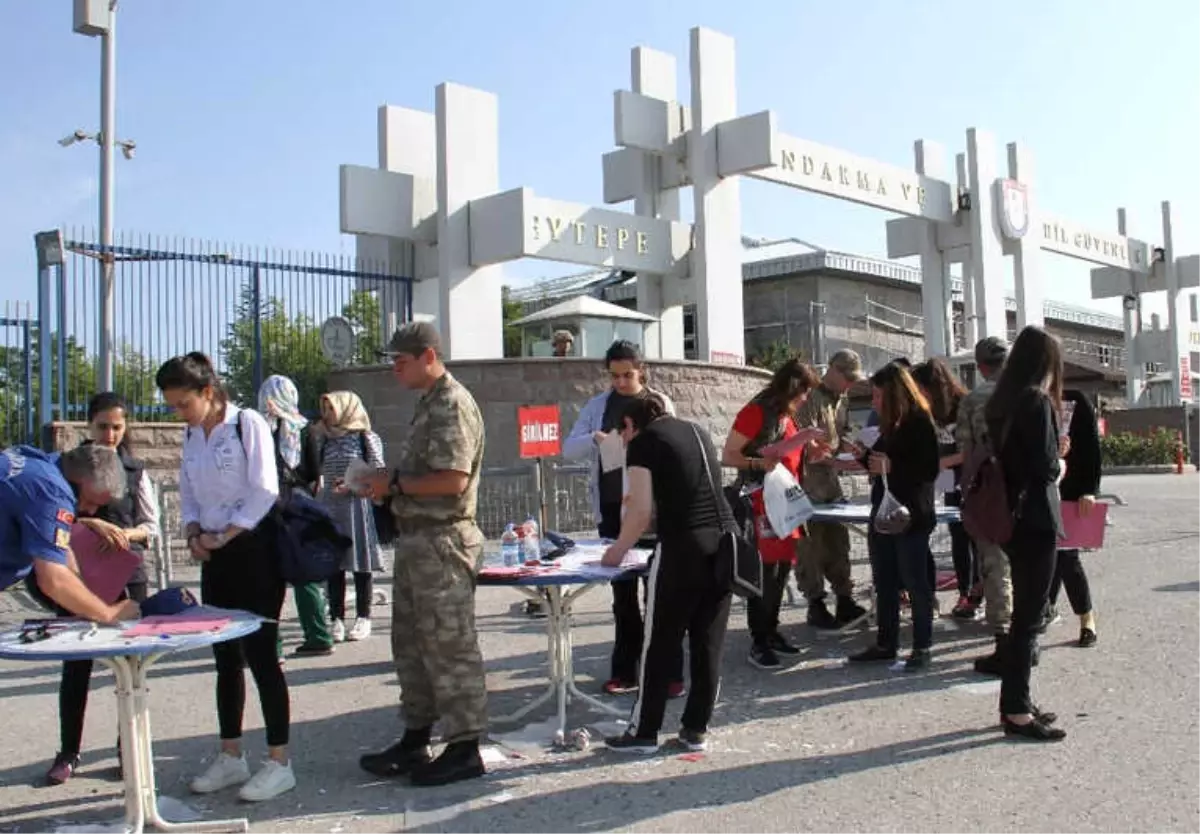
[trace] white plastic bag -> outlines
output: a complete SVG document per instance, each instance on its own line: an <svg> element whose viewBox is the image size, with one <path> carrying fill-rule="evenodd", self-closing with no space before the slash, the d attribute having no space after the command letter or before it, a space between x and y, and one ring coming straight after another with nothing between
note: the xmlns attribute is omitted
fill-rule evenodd
<svg viewBox="0 0 1200 834"><path fill-rule="evenodd" d="M776 535L781 538L787 537L814 514L814 509L810 500L793 475L782 464L777 464L773 470L766 475L763 485L763 500L767 518Z"/></svg>
<svg viewBox="0 0 1200 834"><path fill-rule="evenodd" d="M886 473L881 475L884 489L884 493L874 520L874 527L876 532L886 535L897 535L906 531L911 523L911 512L889 491Z"/></svg>

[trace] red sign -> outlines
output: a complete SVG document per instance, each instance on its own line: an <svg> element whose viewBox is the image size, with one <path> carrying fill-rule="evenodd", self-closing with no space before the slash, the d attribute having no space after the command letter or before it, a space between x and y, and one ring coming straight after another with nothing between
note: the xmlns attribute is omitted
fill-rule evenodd
<svg viewBox="0 0 1200 834"><path fill-rule="evenodd" d="M738 365L745 364L742 356L731 352L715 351L710 351L710 362L713 364Z"/></svg>
<svg viewBox="0 0 1200 834"><path fill-rule="evenodd" d="M1100 437L1107 437L1107 419L1102 417L1097 420L1098 426L1098 433Z"/></svg>
<svg viewBox="0 0 1200 834"><path fill-rule="evenodd" d="M560 418L558 405L518 407L519 453L521 458L532 458L558 456L561 452Z"/></svg>
<svg viewBox="0 0 1200 834"><path fill-rule="evenodd" d="M1181 401L1185 402L1190 402L1193 396L1192 387L1190 361L1188 356L1180 356L1180 377L1179 388Z"/></svg>

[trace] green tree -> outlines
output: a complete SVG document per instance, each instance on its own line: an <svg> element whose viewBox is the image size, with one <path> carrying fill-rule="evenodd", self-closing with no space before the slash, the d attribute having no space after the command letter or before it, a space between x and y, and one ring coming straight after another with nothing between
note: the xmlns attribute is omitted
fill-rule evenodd
<svg viewBox="0 0 1200 834"><path fill-rule="evenodd" d="M283 301L274 296L262 300L260 320L262 341L263 378L277 373L288 377L298 386L301 411L315 415L319 396L327 390L327 376L334 367L323 354L320 336L320 324L304 313L289 314ZM249 286L243 292L234 319L220 345L224 361L223 379L232 397L241 405L257 407L257 395L253 377L255 353L253 291ZM355 327L358 336L354 364L372 364L376 362L375 353L381 345L379 304L374 295L366 291L355 291L339 313Z"/></svg>
<svg viewBox="0 0 1200 834"><path fill-rule="evenodd" d="M804 359L804 352L793 348L786 339L780 338L762 348L750 357L749 364L774 372L787 362L795 358Z"/></svg>
<svg viewBox="0 0 1200 834"><path fill-rule="evenodd" d="M510 298L510 290L509 286L503 286L502 292L503 340L503 349L505 358L517 357L521 356L522 342L520 329L511 324L524 316L523 306L520 301L515 301Z"/></svg>

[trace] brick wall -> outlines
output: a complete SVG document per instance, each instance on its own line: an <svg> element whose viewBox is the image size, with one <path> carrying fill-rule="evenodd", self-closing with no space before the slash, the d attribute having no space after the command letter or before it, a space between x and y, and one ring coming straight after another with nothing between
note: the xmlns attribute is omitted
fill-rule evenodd
<svg viewBox="0 0 1200 834"><path fill-rule="evenodd" d="M1157 428L1164 428L1172 432L1183 432L1184 437L1189 440L1191 462L1200 462L1200 409L1183 406L1163 406L1110 411L1104 414L1109 433L1128 432L1138 434L1147 434Z"/></svg>
<svg viewBox="0 0 1200 834"><path fill-rule="evenodd" d="M569 432L586 400L609 386L602 361L586 359L507 359L448 362L449 370L473 393L482 411L487 429L486 466L508 466L517 463L517 406L533 404L559 404L563 434ZM718 444L722 442L738 410L763 386L770 376L760 369L689 362L653 362L649 364L650 385L672 397L681 417L692 419L708 429ZM347 389L358 392L371 417L372 425L381 436L391 458L406 433L417 395L398 386L389 368L357 368L333 372L329 380L330 390Z"/></svg>

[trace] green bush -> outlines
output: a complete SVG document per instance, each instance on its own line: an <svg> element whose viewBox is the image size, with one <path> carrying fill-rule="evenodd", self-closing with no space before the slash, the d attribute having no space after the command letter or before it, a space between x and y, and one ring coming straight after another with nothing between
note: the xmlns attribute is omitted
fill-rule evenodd
<svg viewBox="0 0 1200 834"><path fill-rule="evenodd" d="M1175 464L1176 433L1164 428L1157 428L1148 434L1137 434L1129 432L1113 433L1101 439L1102 464L1106 466L1127 466L1169 464Z"/></svg>

